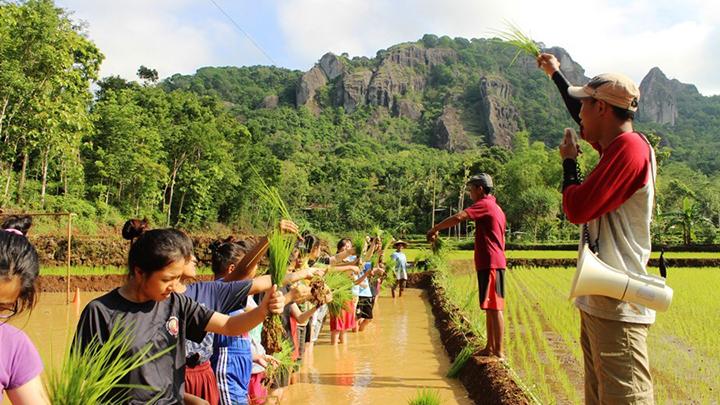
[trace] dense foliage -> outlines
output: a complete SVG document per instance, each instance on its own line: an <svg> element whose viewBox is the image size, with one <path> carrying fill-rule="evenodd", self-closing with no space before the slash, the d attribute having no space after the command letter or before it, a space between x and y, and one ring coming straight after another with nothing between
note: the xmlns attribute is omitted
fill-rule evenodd
<svg viewBox="0 0 720 405"><path fill-rule="evenodd" d="M266 226L270 211L255 194L254 166L269 185L278 187L294 219L306 228L334 232L380 226L400 234L426 231L432 223L470 204L463 185L469 175L484 170L495 177L497 198L507 213L512 237L533 242L576 238L576 228L562 219L559 189L561 167L556 149L563 127L572 124L552 83L524 56L510 66L515 50L492 40L424 36L415 46L454 49L458 58L428 70L418 65L412 73L425 75L427 83L423 91L402 96L422 104L422 116L418 121L396 116L383 107L361 106L351 114L331 102L336 83L331 82L316 95L322 110L317 114L295 106L295 92L302 72L267 66L203 68L193 75L176 75L159 82L155 70L141 65L136 83L112 76L96 81L102 54L62 9L56 8L51 0L32 0L20 3L0 1L0 139L1 205L7 208L75 212L84 231L93 231L100 224L116 225L128 216L147 216L157 225L177 225L196 230L219 222L251 231ZM720 216L720 179L714 154L717 149L718 99L680 96L680 117L675 127L640 126L663 137L666 142L659 181L657 234L671 241L714 241ZM512 100L520 115L512 148L487 146L477 117L467 112L478 110L480 81L495 74L513 86ZM448 99L464 113L459 117L476 147L458 154L429 147L432 133ZM379 51L375 58L341 58L351 72L376 67L392 49ZM591 168L598 155L588 148L582 165ZM472 223L458 230L463 233L472 231Z"/></svg>

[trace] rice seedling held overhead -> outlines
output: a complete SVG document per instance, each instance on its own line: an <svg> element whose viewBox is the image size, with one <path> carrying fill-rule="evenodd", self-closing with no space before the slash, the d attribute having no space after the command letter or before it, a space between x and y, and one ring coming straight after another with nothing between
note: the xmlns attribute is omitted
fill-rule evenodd
<svg viewBox="0 0 720 405"><path fill-rule="evenodd" d="M442 255L440 254L444 253L445 243L442 238L438 236L433 242L431 247L432 249L433 254L438 255Z"/></svg>
<svg viewBox="0 0 720 405"><path fill-rule="evenodd" d="M346 274L339 272L330 272L325 275L325 284L329 287L332 292L332 300L327 303L329 314L334 317L339 317L343 309L348 309L344 307L347 302L352 300L352 282Z"/></svg>
<svg viewBox="0 0 720 405"><path fill-rule="evenodd" d="M269 247L268 250L269 262L268 273L271 277L272 283L279 287L285 278L288 268L289 260L294 244L293 238L284 235L279 231L275 231L270 234L268 242ZM262 334L262 344L270 355L282 350L281 344L281 340L284 333L280 314L273 314L264 320Z"/></svg>
<svg viewBox="0 0 720 405"><path fill-rule="evenodd" d="M397 264L396 260L393 257L389 258L385 267L385 277L383 283L388 287L392 289L396 287L397 283L397 276L395 271Z"/></svg>
<svg viewBox="0 0 720 405"><path fill-rule="evenodd" d="M292 358L293 351L293 347L290 341L284 338L281 340L281 350L277 352L273 355L274 361L270 361L266 367L264 385L269 388L274 383L282 381L284 377L289 376L292 371L294 371L295 363Z"/></svg>
<svg viewBox="0 0 720 405"><path fill-rule="evenodd" d="M363 254L365 253L366 243L366 236L362 233L358 233L353 236L352 241L353 248L358 259L362 262L363 260Z"/></svg>
<svg viewBox="0 0 720 405"><path fill-rule="evenodd" d="M524 53L530 56L535 57L539 56L541 51L536 42L534 41L515 25L508 21L506 21L506 29L495 31L494 34L498 36L502 41L504 43L512 46L518 50L509 65L509 67L512 66L520 54Z"/></svg>
<svg viewBox="0 0 720 405"><path fill-rule="evenodd" d="M310 301L315 305L321 305L326 304L331 301L333 296L332 291L323 278L319 276L314 276L309 284L311 291L311 297Z"/></svg>
<svg viewBox="0 0 720 405"><path fill-rule="evenodd" d="M276 187L269 186L262 178L254 166L251 165L251 169L255 175L258 182L256 189L256 192L261 201L266 205L278 213L282 219L292 220L288 209L285 203Z"/></svg>

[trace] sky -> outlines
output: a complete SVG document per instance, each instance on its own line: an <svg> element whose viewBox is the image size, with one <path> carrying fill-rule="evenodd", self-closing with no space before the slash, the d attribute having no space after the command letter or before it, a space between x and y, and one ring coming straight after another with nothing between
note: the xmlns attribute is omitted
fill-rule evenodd
<svg viewBox="0 0 720 405"><path fill-rule="evenodd" d="M623 72L638 82L656 65L670 78L694 84L703 95L720 95L720 0L556 0L549 2L530 0L195 0L56 0L56 4L70 11L74 20L85 22L87 34L106 56L101 69L101 76L118 75L127 79L136 79L136 72L140 64L156 69L162 79L176 73L191 74L203 66L230 66L273 65L292 69L309 70L325 52L373 57L377 51L398 43L418 40L426 33L454 37L477 38L491 37L493 31L505 29L505 21L511 21L537 41L565 48L576 62L581 64L589 77L605 72Z"/></svg>

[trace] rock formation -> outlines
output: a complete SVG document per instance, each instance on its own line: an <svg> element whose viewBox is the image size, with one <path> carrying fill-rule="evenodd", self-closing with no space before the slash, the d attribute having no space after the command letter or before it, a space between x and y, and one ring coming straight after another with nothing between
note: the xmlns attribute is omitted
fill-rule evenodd
<svg viewBox="0 0 720 405"><path fill-rule="evenodd" d="M432 140L433 146L442 149L453 152L466 150L472 147L472 143L466 134L460 122L458 111L453 106L445 106L442 114L437 120Z"/></svg>
<svg viewBox="0 0 720 405"><path fill-rule="evenodd" d="M297 107L305 106L316 115L320 112L320 107L315 98L317 90L326 85L328 81L327 77L321 68L317 65L316 65L303 75L301 78L296 91L296 103Z"/></svg>
<svg viewBox="0 0 720 405"><path fill-rule="evenodd" d="M516 108L511 104L512 88L510 84L499 78L484 77L481 81L480 86L481 100L479 112L484 123L485 131L487 136L486 143L489 145L497 145L507 147L511 147L512 137L519 129L519 123L520 117Z"/></svg>
<svg viewBox="0 0 720 405"><path fill-rule="evenodd" d="M682 93L695 95L699 95L695 86L682 83L675 79L670 80L666 76L658 67L653 67L640 83L640 91L641 95L639 104L638 115L638 120L662 124L674 125L678 116L677 95Z"/></svg>

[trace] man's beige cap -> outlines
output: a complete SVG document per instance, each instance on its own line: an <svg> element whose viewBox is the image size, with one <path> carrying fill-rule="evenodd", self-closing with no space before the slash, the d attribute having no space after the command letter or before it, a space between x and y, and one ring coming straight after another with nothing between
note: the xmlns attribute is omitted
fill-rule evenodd
<svg viewBox="0 0 720 405"><path fill-rule="evenodd" d="M602 100L614 106L631 111L637 111L640 94L638 87L630 78L624 75L616 73L606 73L594 77L585 86L572 86L568 88L568 94L572 97L580 99L590 97L598 100Z"/></svg>

